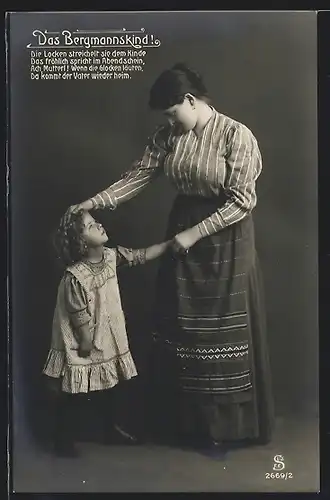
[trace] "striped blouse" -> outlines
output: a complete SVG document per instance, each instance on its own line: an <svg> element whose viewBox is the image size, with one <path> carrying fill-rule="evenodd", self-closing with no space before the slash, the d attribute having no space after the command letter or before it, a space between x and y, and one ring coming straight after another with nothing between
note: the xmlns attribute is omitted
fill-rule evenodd
<svg viewBox="0 0 330 500"><path fill-rule="evenodd" d="M125 172L119 180L103 191L91 198L95 208L107 208L114 209L120 204L136 196L154 179L164 173L179 193L213 198L225 194L226 201L212 214L197 225L202 237L210 235L229 225L239 221L252 211L256 204L256 181L262 171L262 160L257 140L249 128L212 108L212 116L198 137L193 130L179 136L174 125L159 126L149 140L140 160L134 163L129 170Z"/></svg>

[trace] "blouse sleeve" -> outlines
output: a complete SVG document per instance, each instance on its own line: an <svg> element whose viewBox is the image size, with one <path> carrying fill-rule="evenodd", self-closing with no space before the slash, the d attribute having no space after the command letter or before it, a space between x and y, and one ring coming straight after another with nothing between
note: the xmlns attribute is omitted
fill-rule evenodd
<svg viewBox="0 0 330 500"><path fill-rule="evenodd" d="M128 266L130 267L141 264L145 264L146 260L146 249L136 249L126 248L118 245L117 250L117 267L124 266Z"/></svg>
<svg viewBox="0 0 330 500"><path fill-rule="evenodd" d="M122 175L121 179L116 182L106 189L95 195L91 198L94 208L102 209L104 208L115 209L118 205L127 201L139 194L145 187L163 172L163 166L164 160L168 151L169 137L169 130L165 125L157 128L155 132L149 138L147 145L141 158L136 162Z"/></svg>
<svg viewBox="0 0 330 500"><path fill-rule="evenodd" d="M241 220L253 210L256 204L257 198L255 189L256 187L256 181L260 174L262 169L262 160L261 155L257 141L250 130L243 125L239 124L228 131L226 162L226 174L223 188L228 199L225 204L207 218L197 225L202 237L210 235L228 226Z"/></svg>
<svg viewBox="0 0 330 500"><path fill-rule="evenodd" d="M67 273L65 277L65 300L66 308L69 314L71 320L74 327L78 328L82 326L90 321L91 317L87 309L88 299L87 301L86 293L78 280L71 273Z"/></svg>

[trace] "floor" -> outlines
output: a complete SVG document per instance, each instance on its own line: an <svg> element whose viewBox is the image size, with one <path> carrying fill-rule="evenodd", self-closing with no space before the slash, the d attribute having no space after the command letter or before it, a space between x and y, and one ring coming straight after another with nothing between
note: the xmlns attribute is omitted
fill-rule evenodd
<svg viewBox="0 0 330 500"><path fill-rule="evenodd" d="M314 492L319 491L319 460L318 419L309 419L282 418L277 419L276 430L273 442L265 447L257 447L232 451L224 461L216 461L192 451L176 449L164 446L146 445L135 447L118 447L87 443L80 443L81 457L78 459L59 459L16 440L12 467L14 491L30 493L109 492ZM285 466L277 475L273 469L275 455L282 455Z"/></svg>

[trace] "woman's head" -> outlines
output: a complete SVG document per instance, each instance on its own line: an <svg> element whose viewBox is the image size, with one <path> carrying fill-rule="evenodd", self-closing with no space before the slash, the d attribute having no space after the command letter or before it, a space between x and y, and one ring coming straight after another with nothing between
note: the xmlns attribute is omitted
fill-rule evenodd
<svg viewBox="0 0 330 500"><path fill-rule="evenodd" d="M209 101L207 90L200 75L182 63L178 63L171 68L165 71L159 76L153 85L150 92L149 105L151 109L162 111L169 121L176 124L185 131L192 130L196 125L198 118L199 109L201 103L208 103Z"/></svg>
<svg viewBox="0 0 330 500"><path fill-rule="evenodd" d="M79 212L73 213L64 221L62 221L55 234L54 245L58 256L65 266L69 266L80 261L87 256L90 249L100 247L108 241L108 237L104 229L100 223L96 222L89 212L81 210Z"/></svg>

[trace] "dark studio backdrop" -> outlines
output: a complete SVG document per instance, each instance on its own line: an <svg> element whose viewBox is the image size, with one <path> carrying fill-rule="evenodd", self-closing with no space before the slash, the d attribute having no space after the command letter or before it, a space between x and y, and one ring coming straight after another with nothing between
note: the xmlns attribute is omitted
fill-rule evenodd
<svg viewBox="0 0 330 500"><path fill-rule="evenodd" d="M162 70L179 61L185 61L201 73L218 110L246 124L256 135L262 152L264 169L258 183L258 203L255 213L257 247L263 269L267 303L268 333L277 415L293 412L318 414L317 245L317 133L316 12L187 13L69 14L16 14L11 17L10 32L11 166L10 170L12 267L11 284L14 421L22 439L32 431L47 426L47 413L41 381L41 372L49 347L52 318L59 276L55 266L50 243L50 233L68 206L90 197L114 182L143 151L146 139L160 118L148 110L148 92L154 80ZM97 30L115 28L137 29L137 25L161 39L161 47L149 49L143 73L135 73L129 81L30 81L28 44L34 29L53 31L82 29ZM137 414L133 408L144 405L150 363L151 347L151 317L157 261L142 267L121 272L120 281L131 346L141 376L128 385L127 414L143 419L143 411ZM137 248L163 240L168 215L175 193L164 177L158 180L141 194L112 213L99 211L95 213L118 243Z"/></svg>

